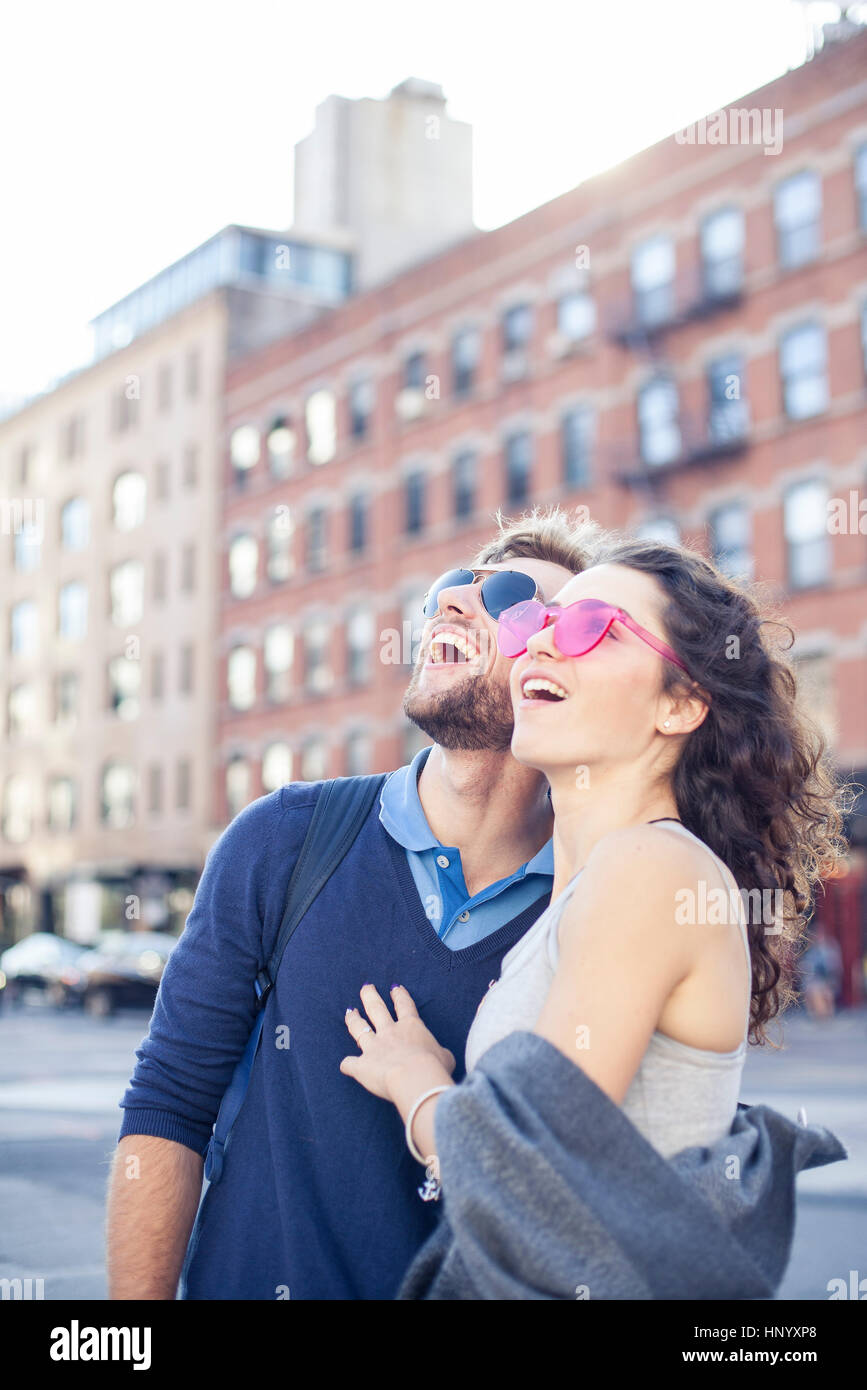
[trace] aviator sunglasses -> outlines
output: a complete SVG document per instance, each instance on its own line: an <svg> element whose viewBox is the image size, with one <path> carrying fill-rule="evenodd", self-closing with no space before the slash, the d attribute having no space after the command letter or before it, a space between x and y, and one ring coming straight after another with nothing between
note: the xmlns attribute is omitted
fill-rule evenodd
<svg viewBox="0 0 867 1390"><path fill-rule="evenodd" d="M554 643L564 655L576 657L588 653L602 641L614 622L620 622L658 653L689 674L686 666L668 645L639 625L625 610L599 600L585 599L565 606L544 604L531 599L517 603L501 612L498 624L497 641L499 649L505 656L514 658L526 651L528 639L546 626L549 615L554 617Z"/></svg>
<svg viewBox="0 0 867 1390"><path fill-rule="evenodd" d="M522 601L535 599L540 592L535 582L528 574L518 571L488 571L481 569L456 568L445 573L437 579L425 596L423 611L426 618L432 618L438 610L440 592L446 588L473 584L478 576L483 574L487 576L482 582L479 590L482 603L488 614L497 620L505 609L519 605Z"/></svg>

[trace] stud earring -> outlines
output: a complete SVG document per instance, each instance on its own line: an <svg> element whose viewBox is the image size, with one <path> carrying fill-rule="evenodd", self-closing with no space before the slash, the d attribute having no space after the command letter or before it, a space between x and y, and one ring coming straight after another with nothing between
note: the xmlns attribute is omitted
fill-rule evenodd
<svg viewBox="0 0 867 1390"><path fill-rule="evenodd" d="M667 728L670 727L670 723L671 723L670 719L666 719L664 722L663 727Z"/></svg>

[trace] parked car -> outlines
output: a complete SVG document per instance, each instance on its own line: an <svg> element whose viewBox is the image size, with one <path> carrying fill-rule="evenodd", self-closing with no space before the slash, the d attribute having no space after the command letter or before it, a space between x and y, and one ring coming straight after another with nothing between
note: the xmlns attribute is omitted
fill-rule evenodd
<svg viewBox="0 0 867 1390"><path fill-rule="evenodd" d="M158 986L168 957L177 943L177 938L165 933L132 931L120 929L103 933L95 947L87 951L76 963L77 980L68 987L69 997L80 1001L85 1011L93 1017L107 1017L119 1006L153 1006Z"/></svg>
<svg viewBox="0 0 867 1390"><path fill-rule="evenodd" d="M79 979L77 963L89 948L52 933L34 932L0 954L0 998L19 1001L27 989L41 990L48 1001L57 1005L63 1004L68 996L68 991Z"/></svg>

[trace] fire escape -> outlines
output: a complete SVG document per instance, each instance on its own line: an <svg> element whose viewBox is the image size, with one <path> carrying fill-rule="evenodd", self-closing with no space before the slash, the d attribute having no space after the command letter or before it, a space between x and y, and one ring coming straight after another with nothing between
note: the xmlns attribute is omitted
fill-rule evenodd
<svg viewBox="0 0 867 1390"><path fill-rule="evenodd" d="M743 257L738 254L705 263L693 271L660 279L656 284L633 288L628 302L615 305L608 317L608 336L624 352L635 354L647 369L636 399L633 437L610 446L608 475L644 503L649 519L666 515L670 479L686 469L713 464L742 455L749 446L748 407L743 382L743 366L735 355L722 356L712 365L705 383L705 408L700 413L682 410L678 366L671 353L670 340L676 332L737 309L743 300Z"/></svg>

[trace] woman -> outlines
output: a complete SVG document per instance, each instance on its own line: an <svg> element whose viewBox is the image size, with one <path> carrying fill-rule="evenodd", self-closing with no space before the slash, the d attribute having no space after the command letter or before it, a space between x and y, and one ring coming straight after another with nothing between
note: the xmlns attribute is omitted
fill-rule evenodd
<svg viewBox="0 0 867 1390"><path fill-rule="evenodd" d="M512 658L513 756L547 775L555 817L555 872L550 905L503 961L502 973L480 1004L466 1043L467 1080L454 1087L454 1061L425 1028L405 988L391 991L397 1020L372 985L360 991L364 1011L347 1011L347 1026L362 1055L344 1058L340 1070L399 1107L411 1149L429 1165L425 1196L437 1195L439 1129L455 1092L473 1088L481 1059L506 1058L505 1038L535 1054L554 1075L554 1049L582 1072L582 1081L607 1123L608 1102L619 1108L621 1141L637 1133L648 1176L667 1181L658 1162L698 1147L711 1153L733 1130L747 1040L765 1042L765 1025L791 998L794 955L813 886L841 855L842 794L824 764L821 739L796 708L794 679L766 637L757 607L748 593L694 552L652 542L620 541L596 565L567 582L551 606L521 603L500 616L498 646ZM511 1147L507 1136L501 1151L477 1155L494 1186ZM474 1242L496 1247L498 1231L483 1229ZM450 1170L443 1166L443 1191L451 1210Z"/></svg>

